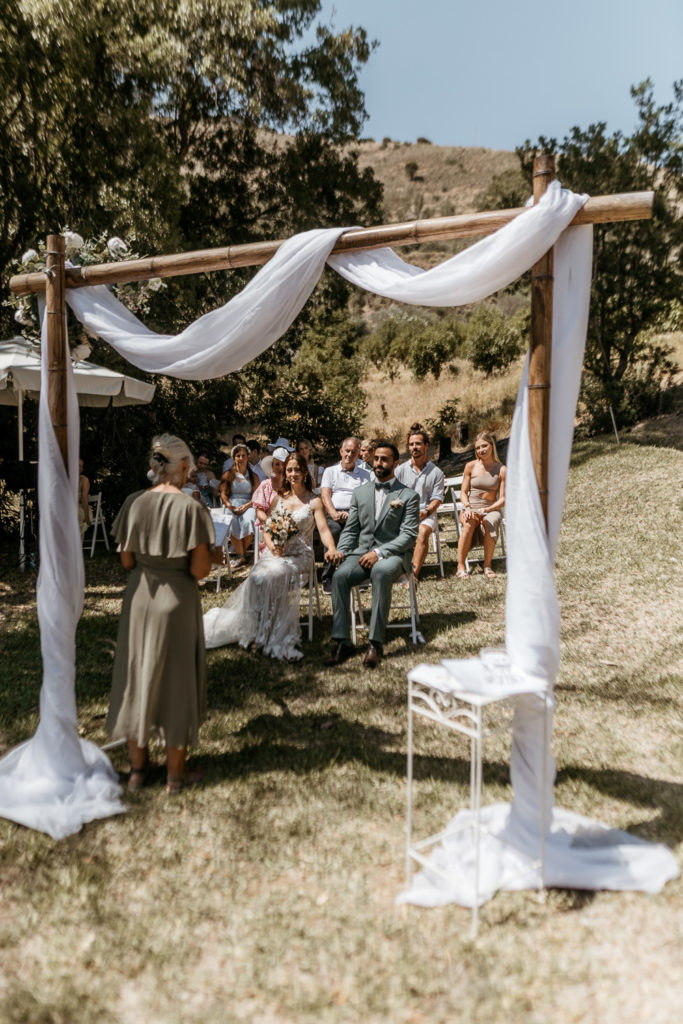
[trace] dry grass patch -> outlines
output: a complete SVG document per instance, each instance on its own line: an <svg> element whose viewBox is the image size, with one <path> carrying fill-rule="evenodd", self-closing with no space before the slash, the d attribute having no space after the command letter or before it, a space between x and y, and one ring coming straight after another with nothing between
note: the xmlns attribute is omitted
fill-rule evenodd
<svg viewBox="0 0 683 1024"><path fill-rule="evenodd" d="M468 423L471 441L479 430L489 429L499 437L508 436L524 361L520 359L508 373L488 378L465 360L455 360L457 375L445 374L436 380L430 375L422 381L416 381L408 370L403 370L392 382L378 369L367 374L364 382L367 404L362 430L363 436L388 437L396 442L402 450L406 447L406 436L409 426L416 420L423 422L436 417L440 409L447 401L457 400L459 418Z"/></svg>
<svg viewBox="0 0 683 1024"><path fill-rule="evenodd" d="M677 879L658 896L596 892L502 893L486 906L476 946L467 939L469 912L454 906L429 911L393 905L403 880L407 671L417 660L468 655L503 638L505 578L455 581L454 549L448 547L446 580L429 570L419 588L426 647L415 651L400 638L392 639L384 667L371 675L355 659L336 671L324 669L331 621L330 605L301 666L283 666L229 647L209 653L210 712L197 753L206 781L172 801L164 795L162 771L139 796L127 797L128 814L90 825L61 843L0 820L0 1020L11 1022L216 1022L453 1022L536 1024L599 1021L603 1024L670 1024L679 1001L683 884ZM554 731L558 804L678 848L683 834L679 751L674 741L680 717L680 555L673 540L681 524L681 508L670 482L680 477L680 452L603 441L576 446L556 573L563 611L562 656ZM124 574L104 555L89 562L86 610L78 635L80 721L87 736L102 743L111 662L102 641L114 636ZM0 719L9 744L31 732L38 695L38 659L30 580L9 574L11 629L3 632ZM468 763L465 745L425 724L416 736L418 828L439 825L467 800ZM485 750L486 800L508 799L509 738L496 735ZM657 493L659 516L649 521L641 513L643 487ZM205 608L220 600L209 583L202 592ZM117 751L113 761L123 770L126 756Z"/></svg>

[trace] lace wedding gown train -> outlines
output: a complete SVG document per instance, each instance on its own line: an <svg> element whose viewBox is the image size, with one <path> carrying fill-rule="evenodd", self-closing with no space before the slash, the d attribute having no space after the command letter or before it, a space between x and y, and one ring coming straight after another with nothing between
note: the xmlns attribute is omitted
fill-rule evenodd
<svg viewBox="0 0 683 1024"><path fill-rule="evenodd" d="M210 609L203 617L206 648L213 648L237 642L245 648L253 645L264 654L282 660L296 660L303 656L298 647L301 641L300 612L301 574L307 573L313 556L312 543L315 517L308 505L292 513L298 532L287 540L284 557L274 556L267 548L245 581L230 595L223 607Z"/></svg>

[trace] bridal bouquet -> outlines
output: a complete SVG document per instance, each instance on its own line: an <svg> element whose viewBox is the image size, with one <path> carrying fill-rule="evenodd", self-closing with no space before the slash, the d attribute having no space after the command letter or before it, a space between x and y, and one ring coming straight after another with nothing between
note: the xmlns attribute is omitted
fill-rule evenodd
<svg viewBox="0 0 683 1024"><path fill-rule="evenodd" d="M278 508L267 518L264 527L265 532L269 534L277 547L283 547L290 536L299 532L291 512L285 508Z"/></svg>

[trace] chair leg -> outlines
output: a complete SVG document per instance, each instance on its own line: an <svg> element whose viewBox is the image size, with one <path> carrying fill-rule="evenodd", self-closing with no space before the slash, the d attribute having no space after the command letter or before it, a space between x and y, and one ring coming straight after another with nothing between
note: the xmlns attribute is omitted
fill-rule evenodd
<svg viewBox="0 0 683 1024"><path fill-rule="evenodd" d="M356 588L351 588L350 597L350 616L351 632L352 644L355 646L357 642L356 615L355 603L358 598L356 592Z"/></svg>
<svg viewBox="0 0 683 1024"><path fill-rule="evenodd" d="M413 574L409 575L409 593L410 607L411 629L411 634L413 645L417 645L417 634L416 611L416 589Z"/></svg>

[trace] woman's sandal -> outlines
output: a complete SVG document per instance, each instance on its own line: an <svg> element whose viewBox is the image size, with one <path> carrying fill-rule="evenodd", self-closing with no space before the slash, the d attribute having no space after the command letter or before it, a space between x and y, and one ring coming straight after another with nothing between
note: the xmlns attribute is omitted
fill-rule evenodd
<svg viewBox="0 0 683 1024"><path fill-rule="evenodd" d="M185 786L195 784L201 781L203 777L203 772L199 769L185 771L181 776L167 776L166 791L167 795L177 795L182 791Z"/></svg>
<svg viewBox="0 0 683 1024"><path fill-rule="evenodd" d="M128 791L133 792L139 792L146 784L149 765L149 761L145 765L140 768L131 768L129 775L127 786Z"/></svg>
<svg viewBox="0 0 683 1024"><path fill-rule="evenodd" d="M497 574L490 567L486 567L482 570L486 578L492 579L497 577Z"/></svg>
<svg viewBox="0 0 683 1024"><path fill-rule="evenodd" d="M461 579L469 579L469 575L465 570L461 570L456 573L456 578Z"/></svg>

